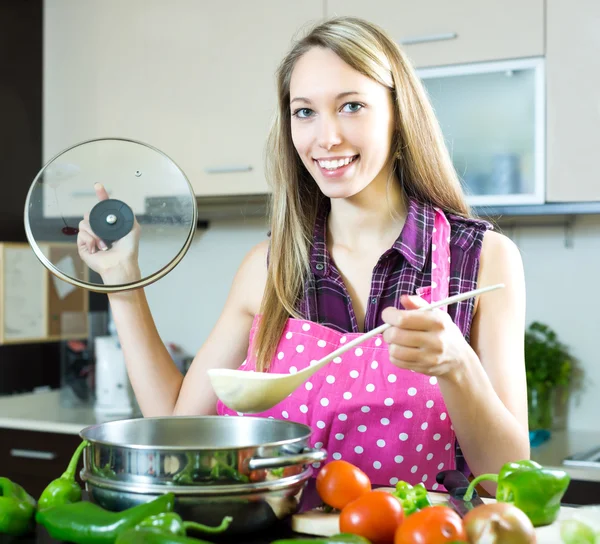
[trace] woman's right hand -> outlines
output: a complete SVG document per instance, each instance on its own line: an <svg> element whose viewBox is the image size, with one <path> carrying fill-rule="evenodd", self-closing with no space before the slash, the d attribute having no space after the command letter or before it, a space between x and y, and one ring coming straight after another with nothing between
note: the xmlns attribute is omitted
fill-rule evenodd
<svg viewBox="0 0 600 544"><path fill-rule="evenodd" d="M141 230L136 218L132 229L126 236L114 242L109 249L104 241L95 234L90 225L88 212L79 224L79 230L77 238L77 246L79 255L89 268L100 274L105 284L116 284L133 282L140 279L138 256L140 234ZM94 187L97 196L100 201L108 199L109 195L103 185L96 183Z"/></svg>

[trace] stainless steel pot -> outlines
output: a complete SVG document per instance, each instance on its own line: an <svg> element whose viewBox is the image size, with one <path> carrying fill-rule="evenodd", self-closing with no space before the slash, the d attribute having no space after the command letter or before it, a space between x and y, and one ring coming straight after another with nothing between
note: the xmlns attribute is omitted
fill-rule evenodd
<svg viewBox="0 0 600 544"><path fill-rule="evenodd" d="M326 457L326 451L309 448L310 427L292 422L254 417L207 416L203 417L169 417L134 419L104 423L84 429L79 435L91 444L84 451L84 466L81 475L93 500L109 510L119 511L167 492L176 494L176 510L185 519L210 524L218 523L226 514L234 518L229 532L236 533L262 529L298 510L305 485L312 473L311 463L322 462Z"/></svg>

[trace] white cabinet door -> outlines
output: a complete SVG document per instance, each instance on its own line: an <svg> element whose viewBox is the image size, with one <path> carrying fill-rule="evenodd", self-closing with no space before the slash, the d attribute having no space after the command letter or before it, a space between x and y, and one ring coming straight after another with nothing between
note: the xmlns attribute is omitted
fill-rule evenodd
<svg viewBox="0 0 600 544"><path fill-rule="evenodd" d="M383 27L400 43L414 64L419 67L446 65L544 55L544 0L457 0L453 1L443 0L327 0L327 16L340 15L350 15L364 18Z"/></svg>
<svg viewBox="0 0 600 544"><path fill-rule="evenodd" d="M600 74L598 56L600 49L600 3L596 0L553 0L547 3L547 96L548 100L547 119L547 202L574 201L600 201L600 176L598 166L598 155L600 147Z"/></svg>
<svg viewBox="0 0 600 544"><path fill-rule="evenodd" d="M143 141L162 150L185 171L198 196L267 193L263 164L264 144L275 103L274 71L298 30L308 23L316 22L323 16L323 0L304 0L300 2L284 2L280 0L208 0L108 0L83 2L79 0L46 0L44 38L44 155L47 159L57 152L80 141L98 137L116 136Z"/></svg>

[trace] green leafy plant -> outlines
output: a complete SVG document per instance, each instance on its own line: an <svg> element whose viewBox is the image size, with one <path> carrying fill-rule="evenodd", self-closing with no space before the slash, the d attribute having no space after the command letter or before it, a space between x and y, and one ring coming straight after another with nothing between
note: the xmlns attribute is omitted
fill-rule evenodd
<svg viewBox="0 0 600 544"><path fill-rule="evenodd" d="M525 351L526 373L528 386L545 386L551 388L569 386L572 378L574 362L566 346L559 341L555 332L548 326L537 321L530 324L525 333Z"/></svg>
<svg viewBox="0 0 600 544"><path fill-rule="evenodd" d="M560 388L565 396L573 379L575 363L566 346L559 341L555 332L548 326L539 322L532 322L525 332L525 354L530 430L545 429L550 429L552 425L555 395Z"/></svg>

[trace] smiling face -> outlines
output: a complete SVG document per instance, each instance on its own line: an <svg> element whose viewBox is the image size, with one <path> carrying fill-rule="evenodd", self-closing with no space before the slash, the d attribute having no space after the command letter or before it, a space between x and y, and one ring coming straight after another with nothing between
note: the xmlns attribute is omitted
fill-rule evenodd
<svg viewBox="0 0 600 544"><path fill-rule="evenodd" d="M372 185L385 187L390 173L390 149L394 126L394 119L390 91L384 86L354 70L331 50L314 46L296 62L290 81L291 132L294 145L303 163L326 197L333 198L350 198Z"/></svg>

